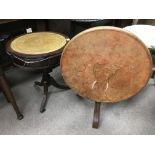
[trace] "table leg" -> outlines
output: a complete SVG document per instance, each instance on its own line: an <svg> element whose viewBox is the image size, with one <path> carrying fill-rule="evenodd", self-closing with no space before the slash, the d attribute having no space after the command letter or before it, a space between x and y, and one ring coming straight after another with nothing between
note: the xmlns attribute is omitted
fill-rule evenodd
<svg viewBox="0 0 155 155"><path fill-rule="evenodd" d="M4 92L6 91L2 91L8 103L10 103L11 102L6 93Z"/></svg>
<svg viewBox="0 0 155 155"><path fill-rule="evenodd" d="M46 111L46 107L48 95L48 86L47 81L44 81L43 86L44 84L44 92L43 99L41 104L40 111L42 113Z"/></svg>
<svg viewBox="0 0 155 155"><path fill-rule="evenodd" d="M69 89L69 87L67 86L58 84L53 77L50 76L48 69L45 69L43 72L42 78L41 82L36 81L34 84L39 86L43 86L44 88L44 92L43 99L41 104L40 111L42 114L46 109L46 107L48 95L48 88L51 84L52 85L58 88L63 89Z"/></svg>
<svg viewBox="0 0 155 155"><path fill-rule="evenodd" d="M100 111L101 102L95 102L94 113L93 122L92 127L97 129L99 125Z"/></svg>
<svg viewBox="0 0 155 155"><path fill-rule="evenodd" d="M6 75L2 75L1 77L0 75L0 82L2 90L5 95L7 99L12 105L17 115L17 117L19 120L23 119L24 116L22 115L17 105L14 97L9 86L7 82L7 80L5 76Z"/></svg>

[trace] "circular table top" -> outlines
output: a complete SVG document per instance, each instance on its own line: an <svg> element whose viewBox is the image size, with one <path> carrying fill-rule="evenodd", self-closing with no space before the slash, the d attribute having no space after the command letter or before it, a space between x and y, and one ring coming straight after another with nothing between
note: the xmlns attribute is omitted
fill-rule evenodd
<svg viewBox="0 0 155 155"><path fill-rule="evenodd" d="M155 26L149 25L130 25L132 26L128 26L124 28L126 30L133 33L134 34L142 40L148 48L152 48L155 49Z"/></svg>
<svg viewBox="0 0 155 155"><path fill-rule="evenodd" d="M122 29L113 27L105 27L100 27L92 28L82 32L73 38L71 40L65 47L62 54L61 59L61 69L64 79L69 86L78 94L83 97L99 102L116 102L124 100L129 98L133 96L139 92L147 83L152 73L152 60L148 49L137 37L130 33Z"/></svg>
<svg viewBox="0 0 155 155"><path fill-rule="evenodd" d="M20 36L11 41L10 46L11 51L8 52L13 52L20 55L33 55L31 56L40 55L44 55L49 53L54 52L60 49L65 45L67 41L65 37L64 36L57 33L49 32L38 32L34 33L31 33Z"/></svg>

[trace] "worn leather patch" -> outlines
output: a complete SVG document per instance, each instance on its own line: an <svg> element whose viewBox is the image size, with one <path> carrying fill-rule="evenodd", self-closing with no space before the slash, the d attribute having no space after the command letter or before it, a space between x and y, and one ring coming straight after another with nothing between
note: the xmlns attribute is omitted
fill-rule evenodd
<svg viewBox="0 0 155 155"><path fill-rule="evenodd" d="M129 98L135 95L147 84L150 77L152 73L152 60L149 52L147 48L142 41L132 34L122 29L113 27L95 27L82 32L73 38L67 45L64 49L61 59L61 69L63 77L66 82L75 92L81 96L86 97L92 100L99 102L116 102L124 100Z"/></svg>

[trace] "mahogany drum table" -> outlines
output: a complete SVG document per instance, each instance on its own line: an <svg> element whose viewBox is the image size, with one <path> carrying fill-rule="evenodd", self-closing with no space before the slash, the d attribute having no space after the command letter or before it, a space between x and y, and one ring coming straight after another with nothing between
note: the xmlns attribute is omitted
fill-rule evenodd
<svg viewBox="0 0 155 155"><path fill-rule="evenodd" d="M135 95L142 90L148 82L149 79L152 73L152 59L150 53L148 49L141 40L134 35L124 30L119 28L102 26L103 27L95 27L87 30L80 33L71 40L66 46L63 51L61 58L61 69L64 79L71 89L72 89L79 95L86 98L96 101L94 113L93 127L96 128L98 127L100 104L101 102L105 102L114 103L125 100Z"/></svg>
<svg viewBox="0 0 155 155"><path fill-rule="evenodd" d="M7 50L8 52L11 56L15 65L21 68L26 69L32 70L41 69L43 70L43 74L41 82L35 82L36 85L43 86L44 88L44 93L43 100L41 105L40 112L44 112L47 100L48 88L48 86L52 85L56 87L64 89L68 89L68 87L66 86L61 85L56 82L53 77L50 76L49 72L51 72L53 68L57 67L60 63L60 57L63 49L69 40L70 39L66 36L58 33L52 32L38 32L34 33L31 33L19 36L9 41L7 45Z"/></svg>

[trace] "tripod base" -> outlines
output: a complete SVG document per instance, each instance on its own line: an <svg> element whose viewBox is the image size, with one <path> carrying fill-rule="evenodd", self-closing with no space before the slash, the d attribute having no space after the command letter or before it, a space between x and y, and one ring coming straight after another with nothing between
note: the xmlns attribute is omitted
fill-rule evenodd
<svg viewBox="0 0 155 155"><path fill-rule="evenodd" d="M42 79L41 82L36 81L35 83L34 81L34 84L39 86L43 86L44 92L42 101L40 109L41 114L42 113L46 111L46 107L48 95L48 87L52 85L56 87L57 88L61 89L65 89L65 90L69 89L69 87L64 85L58 84L52 76L51 77L48 70L44 70L43 73Z"/></svg>

